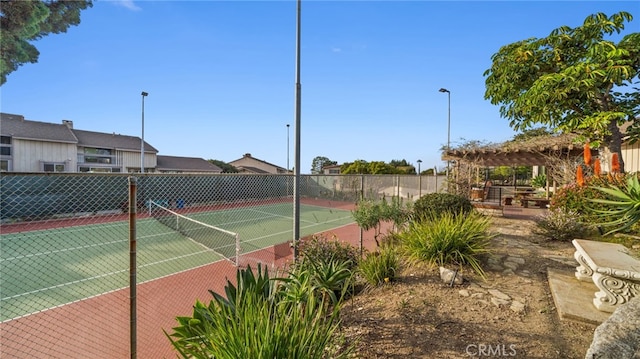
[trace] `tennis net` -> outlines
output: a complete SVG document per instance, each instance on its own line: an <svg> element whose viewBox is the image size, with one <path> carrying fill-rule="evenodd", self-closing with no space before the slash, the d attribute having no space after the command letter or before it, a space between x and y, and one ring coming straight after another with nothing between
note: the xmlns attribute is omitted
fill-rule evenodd
<svg viewBox="0 0 640 359"><path fill-rule="evenodd" d="M154 201L150 201L149 206L150 215L159 222L173 230L178 232L187 238L209 250L213 251L238 265L240 252L240 240L238 234L230 231L207 224L177 213L169 209Z"/></svg>

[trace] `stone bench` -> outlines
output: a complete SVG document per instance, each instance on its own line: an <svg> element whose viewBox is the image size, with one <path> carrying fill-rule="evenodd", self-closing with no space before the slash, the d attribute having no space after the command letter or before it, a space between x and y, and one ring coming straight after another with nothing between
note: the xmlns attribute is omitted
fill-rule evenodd
<svg viewBox="0 0 640 359"><path fill-rule="evenodd" d="M574 256L580 265L576 269L575 276L582 281L593 281L599 290L595 295L593 303L598 310L611 313L621 304L628 302L632 297L640 297L640 260L631 256L627 248L621 244L602 242L580 239L574 239L572 243L576 249Z"/></svg>

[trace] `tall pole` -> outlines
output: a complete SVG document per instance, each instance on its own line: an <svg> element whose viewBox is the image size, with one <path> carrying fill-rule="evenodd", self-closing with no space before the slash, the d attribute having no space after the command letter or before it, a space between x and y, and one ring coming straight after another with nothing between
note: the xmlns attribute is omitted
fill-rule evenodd
<svg viewBox="0 0 640 359"><path fill-rule="evenodd" d="M290 168L289 163L289 156L290 152L289 147L289 132L290 124L286 124L287 130L287 170L288 172Z"/></svg>
<svg viewBox="0 0 640 359"><path fill-rule="evenodd" d="M148 93L143 91L141 94L142 98L142 122L141 120L142 125L142 129L141 148L141 173L144 173L144 100L147 95L148 97Z"/></svg>
<svg viewBox="0 0 640 359"><path fill-rule="evenodd" d="M420 169L422 161L419 159L417 160L418 166L418 181L419 193L419 197L421 197L421 169Z"/></svg>
<svg viewBox="0 0 640 359"><path fill-rule="evenodd" d="M301 167L300 162L300 135L301 131L300 127L301 121L301 88L300 77L301 33L301 0L297 0L296 31L296 57L295 74L296 80L295 89L295 138L294 189L294 202L293 215L294 219L293 238L293 252L294 262L298 261L298 243L300 236L300 171Z"/></svg>
<svg viewBox="0 0 640 359"><path fill-rule="evenodd" d="M449 151L450 149L450 112L451 114L450 107L451 109L450 102L450 92L449 90L444 88L440 88L439 92L446 92L448 96L448 111L447 132L447 145L446 150ZM447 162L446 177L449 183L450 166L450 162L448 159Z"/></svg>

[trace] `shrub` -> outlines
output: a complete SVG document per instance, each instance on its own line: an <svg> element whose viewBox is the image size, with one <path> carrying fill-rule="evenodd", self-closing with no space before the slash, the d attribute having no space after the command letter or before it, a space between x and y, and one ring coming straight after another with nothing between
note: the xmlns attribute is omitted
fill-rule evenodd
<svg viewBox="0 0 640 359"><path fill-rule="evenodd" d="M446 214L450 214L455 217L459 214L465 215L469 213L473 210L473 206L468 198L457 195L446 193L431 193L422 196L413 204L413 218L418 221L425 220L432 216L440 216Z"/></svg>
<svg viewBox="0 0 640 359"><path fill-rule="evenodd" d="M533 232L548 239L562 241L569 241L575 238L580 238L589 231L589 227L580 221L580 216L577 212L556 207L551 209L544 215L540 216L535 219L536 227Z"/></svg>
<svg viewBox="0 0 640 359"><path fill-rule="evenodd" d="M603 192L597 189L598 188L613 186L624 186L626 180L624 176L620 175L614 176L588 176L584 178L585 185L581 186L576 183L572 183L564 186L558 189L551 198L550 209L558 208L570 212L574 212L579 216L579 220L584 223L591 223L604 221L598 211L605 211L608 209L606 205L595 202L592 199L606 199L607 195Z"/></svg>
<svg viewBox="0 0 640 359"><path fill-rule="evenodd" d="M396 248L388 246L379 251L368 253L366 257L361 261L358 267L358 271L367 283L372 286L376 286L393 281L395 280L397 271L399 270L400 260Z"/></svg>
<svg viewBox="0 0 640 359"><path fill-rule="evenodd" d="M479 261L479 256L488 252L488 246L493 235L489 234L487 230L490 223L489 218L473 211L467 215L460 214L455 215L446 211L442 216L427 218L423 221L412 223L409 229L401 234L402 240L402 249L410 262L441 266L448 264L463 265L469 265L475 272L484 277L484 273Z"/></svg>
<svg viewBox="0 0 640 359"><path fill-rule="evenodd" d="M337 238L329 239L322 235L314 235L311 237L300 240L298 247L300 259L300 265L307 265L311 263L318 264L323 263L327 264L334 261L339 262L349 263L348 269L353 270L358 265L359 250L348 243L339 241Z"/></svg>
<svg viewBox="0 0 640 359"><path fill-rule="evenodd" d="M542 174L538 175L531 180L531 185L535 188L542 188L546 187L546 183L547 179L545 174Z"/></svg>

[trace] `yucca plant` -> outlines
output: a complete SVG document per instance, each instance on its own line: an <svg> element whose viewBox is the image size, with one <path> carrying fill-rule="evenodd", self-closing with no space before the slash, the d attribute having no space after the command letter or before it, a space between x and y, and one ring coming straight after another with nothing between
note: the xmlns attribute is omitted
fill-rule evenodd
<svg viewBox="0 0 640 359"><path fill-rule="evenodd" d="M413 263L425 263L430 265L443 266L450 264L463 266L468 265L478 274L483 277L485 276L478 257L488 251L490 240L494 235L488 232L490 219L476 212L471 212L466 215L462 214L444 213L437 215L426 215L423 221L413 222L408 230L401 234L402 242L401 248L409 261Z"/></svg>
<svg viewBox="0 0 640 359"><path fill-rule="evenodd" d="M593 187L609 197L605 199L597 198L590 199L591 202L602 204L608 207L606 210L593 209L593 211L599 214L601 218L615 218L612 220L606 220L596 225L611 228L605 235L630 229L633 226L640 220L640 185L637 175L632 175L628 177L624 186L610 185L607 187Z"/></svg>
<svg viewBox="0 0 640 359"><path fill-rule="evenodd" d="M368 253L364 259L359 262L358 271L364 280L371 286L378 286L382 284L394 281L400 268L400 260L397 249L392 246L386 246L376 252Z"/></svg>

